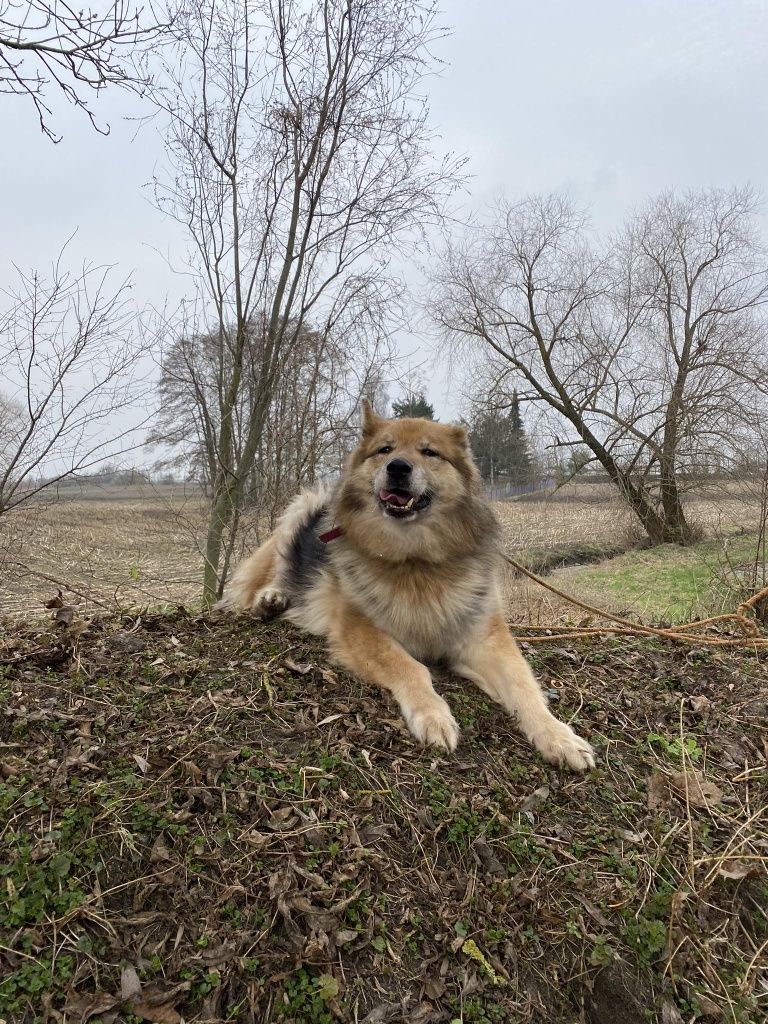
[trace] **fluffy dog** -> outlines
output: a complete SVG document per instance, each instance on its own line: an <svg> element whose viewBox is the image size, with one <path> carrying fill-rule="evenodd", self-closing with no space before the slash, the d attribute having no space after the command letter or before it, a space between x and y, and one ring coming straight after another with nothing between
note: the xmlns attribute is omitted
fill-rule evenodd
<svg viewBox="0 0 768 1024"><path fill-rule="evenodd" d="M427 664L441 662L477 685L516 718L519 728L546 760L582 771L595 765L591 746L551 713L533 674L504 622L498 580L500 569L497 522L484 496L464 428L420 419L383 420L364 403L362 440L350 457L340 485L302 492L290 505L271 537L238 567L222 604L250 609L264 619L282 615L304 629L327 637L334 660L365 680L392 692L413 735L420 741L453 751L459 739L459 729L446 701L435 691Z"/></svg>

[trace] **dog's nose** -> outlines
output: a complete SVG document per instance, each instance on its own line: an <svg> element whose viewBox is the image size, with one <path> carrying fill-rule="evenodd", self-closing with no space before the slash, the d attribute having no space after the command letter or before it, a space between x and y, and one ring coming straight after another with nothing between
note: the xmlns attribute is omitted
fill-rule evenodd
<svg viewBox="0 0 768 1024"><path fill-rule="evenodd" d="M412 471L412 465L404 459L397 458L390 461L387 466L387 471L390 477L397 479L401 479L407 477Z"/></svg>

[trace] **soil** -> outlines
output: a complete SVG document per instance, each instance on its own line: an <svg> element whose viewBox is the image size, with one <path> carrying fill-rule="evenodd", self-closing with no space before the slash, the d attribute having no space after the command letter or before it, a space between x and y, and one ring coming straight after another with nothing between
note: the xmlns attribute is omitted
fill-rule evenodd
<svg viewBox="0 0 768 1024"><path fill-rule="evenodd" d="M435 678L462 726L462 742L453 757L415 744L390 700L334 668L315 641L282 624L262 625L245 616L193 615L181 609L173 613L8 626L0 635L0 1015L7 1022L224 1021L330 1024L334 1022L638 1024L648 1021L765 1021L768 1004L767 960L768 657L748 650L687 649L636 639L531 646L528 652L556 710L595 744L600 764L584 777L545 764L516 732L514 724L472 686L446 674Z"/></svg>

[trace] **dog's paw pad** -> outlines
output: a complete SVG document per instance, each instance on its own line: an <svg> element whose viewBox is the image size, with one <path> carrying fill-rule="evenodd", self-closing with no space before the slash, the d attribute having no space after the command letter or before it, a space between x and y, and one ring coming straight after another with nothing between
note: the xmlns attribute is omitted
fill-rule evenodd
<svg viewBox="0 0 768 1024"><path fill-rule="evenodd" d="M406 719L411 732L417 740L426 745L432 745L440 747L449 752L455 750L459 740L460 730L446 702L436 695L435 701L406 713Z"/></svg>
<svg viewBox="0 0 768 1024"><path fill-rule="evenodd" d="M589 743L578 735L565 723L555 721L544 730L533 737L534 744L545 760L562 766L566 766L576 771L586 771L595 767L595 757L593 749Z"/></svg>
<svg viewBox="0 0 768 1024"><path fill-rule="evenodd" d="M260 618L265 621L272 619L282 614L288 607L289 601L287 596L277 588L263 588L263 589L257 593L252 605L252 611Z"/></svg>

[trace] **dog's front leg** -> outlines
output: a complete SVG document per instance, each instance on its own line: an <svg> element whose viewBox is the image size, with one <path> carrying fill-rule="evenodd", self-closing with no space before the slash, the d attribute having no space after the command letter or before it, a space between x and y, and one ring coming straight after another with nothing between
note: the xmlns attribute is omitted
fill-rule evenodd
<svg viewBox="0 0 768 1024"><path fill-rule="evenodd" d="M500 615L496 615L491 620L487 631L467 645L454 666L457 673L475 682L479 687L516 717L521 731L546 760L582 771L595 766L595 758L590 744L552 714L531 669Z"/></svg>
<svg viewBox="0 0 768 1024"><path fill-rule="evenodd" d="M364 680L372 682L391 692L397 701L410 731L421 743L437 745L451 752L458 744L459 728L445 700L435 692L429 670L412 656L393 638L375 626L362 614L346 605L341 610L331 627L329 636L332 656L336 661Z"/></svg>

